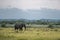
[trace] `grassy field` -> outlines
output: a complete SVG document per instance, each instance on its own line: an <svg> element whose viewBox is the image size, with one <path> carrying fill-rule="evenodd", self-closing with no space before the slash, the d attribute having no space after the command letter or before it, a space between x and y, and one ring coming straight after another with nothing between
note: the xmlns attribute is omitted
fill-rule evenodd
<svg viewBox="0 0 60 40"><path fill-rule="evenodd" d="M24 31L19 31L18 33L13 29L15 28L0 28L0 40L60 40L60 28L48 29L50 28L27 28L26 31L22 30Z"/></svg>

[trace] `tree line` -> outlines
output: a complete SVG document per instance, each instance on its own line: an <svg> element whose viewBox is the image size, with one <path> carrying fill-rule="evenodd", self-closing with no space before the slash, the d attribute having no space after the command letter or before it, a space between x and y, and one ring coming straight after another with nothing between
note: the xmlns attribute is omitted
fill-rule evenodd
<svg viewBox="0 0 60 40"><path fill-rule="evenodd" d="M52 27L52 25L60 25L60 19L59 21L55 21L43 20L17 20L13 21L15 20L9 20L11 21L3 20L5 21L0 21L0 26L5 27L7 23L8 24L11 24L12 25L18 22L20 23L24 23L28 25L30 24L34 24L43 25L49 25L49 27Z"/></svg>

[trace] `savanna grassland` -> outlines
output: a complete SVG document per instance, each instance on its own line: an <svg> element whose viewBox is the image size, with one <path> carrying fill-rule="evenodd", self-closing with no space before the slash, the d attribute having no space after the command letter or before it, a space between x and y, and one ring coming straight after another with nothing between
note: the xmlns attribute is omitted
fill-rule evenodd
<svg viewBox="0 0 60 40"><path fill-rule="evenodd" d="M0 28L0 40L60 40L60 28L56 28L52 29L48 28L28 28L24 31L25 30L16 32L14 29L15 28Z"/></svg>

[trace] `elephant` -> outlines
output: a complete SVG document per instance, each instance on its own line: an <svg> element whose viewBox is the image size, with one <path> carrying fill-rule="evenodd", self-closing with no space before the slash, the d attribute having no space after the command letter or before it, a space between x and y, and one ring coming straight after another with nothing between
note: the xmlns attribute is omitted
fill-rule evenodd
<svg viewBox="0 0 60 40"><path fill-rule="evenodd" d="M16 23L14 27L15 27L15 30L23 30L23 26L24 27L26 31L26 25L23 23Z"/></svg>

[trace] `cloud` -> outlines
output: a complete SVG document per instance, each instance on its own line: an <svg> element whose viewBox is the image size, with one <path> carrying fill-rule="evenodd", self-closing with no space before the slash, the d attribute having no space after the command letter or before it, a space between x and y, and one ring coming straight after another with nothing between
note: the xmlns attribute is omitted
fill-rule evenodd
<svg viewBox="0 0 60 40"><path fill-rule="evenodd" d="M45 8L56 9L60 9L60 0L0 0L0 8L13 8L26 9L38 9Z"/></svg>

